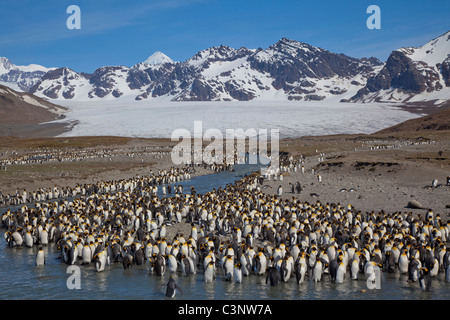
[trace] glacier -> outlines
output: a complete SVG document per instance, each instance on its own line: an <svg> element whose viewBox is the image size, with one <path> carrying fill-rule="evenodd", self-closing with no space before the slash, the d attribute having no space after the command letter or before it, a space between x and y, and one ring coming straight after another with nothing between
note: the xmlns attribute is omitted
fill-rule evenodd
<svg viewBox="0 0 450 320"><path fill-rule="evenodd" d="M320 101L309 102L283 101L179 102L170 101L166 98L159 98L148 101L137 101L130 99L123 98L116 100L89 102L71 101L63 100L55 102L69 108L64 119L51 122L79 122L71 131L65 132L60 136L117 136L151 138L170 138L174 129L186 129L193 134L194 121L202 121L203 133L208 129L220 129L224 134L226 129L268 129L279 129L280 138L340 134L369 134L404 121L422 116L422 114L408 112L392 104L369 104L347 103Z"/></svg>

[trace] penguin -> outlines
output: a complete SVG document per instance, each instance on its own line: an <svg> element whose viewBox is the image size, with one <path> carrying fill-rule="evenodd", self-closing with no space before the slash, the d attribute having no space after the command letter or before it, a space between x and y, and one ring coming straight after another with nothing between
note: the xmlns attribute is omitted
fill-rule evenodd
<svg viewBox="0 0 450 320"><path fill-rule="evenodd" d="M395 271L395 258L391 250L388 250L385 254L384 265L383 269L388 272L390 273Z"/></svg>
<svg viewBox="0 0 450 320"><path fill-rule="evenodd" d="M305 257L299 256L296 262L295 270L296 280L297 284L299 285L303 283L305 279L305 277L307 270L307 265Z"/></svg>
<svg viewBox="0 0 450 320"><path fill-rule="evenodd" d="M161 225L159 232L159 237L163 238L166 237L167 231L166 224L163 222Z"/></svg>
<svg viewBox="0 0 450 320"><path fill-rule="evenodd" d="M266 281L266 285L270 280L270 285L273 286L277 286L279 282L280 278L280 274L279 270L275 267L270 267L267 272Z"/></svg>
<svg viewBox="0 0 450 320"><path fill-rule="evenodd" d="M82 264L87 264L91 263L91 247L89 245L85 244L83 248L82 255Z"/></svg>
<svg viewBox="0 0 450 320"><path fill-rule="evenodd" d="M316 283L321 281L322 279L323 272L326 267L328 267L328 263L324 260L317 257L313 269L313 281L316 282Z"/></svg>
<svg viewBox="0 0 450 320"><path fill-rule="evenodd" d="M25 246L30 248L34 246L33 245L34 241L32 236L30 232L31 231L27 231L24 238L25 238Z"/></svg>
<svg viewBox="0 0 450 320"><path fill-rule="evenodd" d="M131 254L127 253L123 255L122 261L122 265L124 270L131 268L133 260L133 256Z"/></svg>
<svg viewBox="0 0 450 320"><path fill-rule="evenodd" d="M196 242L198 239L198 231L193 222L191 225L192 226L191 229L191 236Z"/></svg>
<svg viewBox="0 0 450 320"><path fill-rule="evenodd" d="M234 265L233 276L233 278L234 282L239 283L243 282L242 281L242 264L239 262Z"/></svg>
<svg viewBox="0 0 450 320"><path fill-rule="evenodd" d="M437 188L438 184L438 180L437 179L433 179L432 184L432 188Z"/></svg>
<svg viewBox="0 0 450 320"><path fill-rule="evenodd" d="M68 255L68 263L71 265L75 265L78 257L78 251L77 242L76 242L69 248Z"/></svg>
<svg viewBox="0 0 450 320"><path fill-rule="evenodd" d="M165 272L166 268L166 263L164 258L161 254L157 254L155 255L154 256L154 261L153 259L155 270L155 274L158 276L163 276Z"/></svg>
<svg viewBox="0 0 450 320"><path fill-rule="evenodd" d="M204 271L204 276L205 282L213 282L216 278L216 271L215 264L213 260L210 260L206 267Z"/></svg>
<svg viewBox="0 0 450 320"><path fill-rule="evenodd" d="M183 254L182 253L181 260L181 265L183 273L184 276L188 276L190 274L194 274L195 272L196 271L192 269L193 266L189 257Z"/></svg>
<svg viewBox="0 0 450 320"><path fill-rule="evenodd" d="M244 276L249 276L252 269L251 259L250 258L247 253L245 253L241 255L240 259L241 267L241 271Z"/></svg>
<svg viewBox="0 0 450 320"><path fill-rule="evenodd" d="M266 271L267 267L267 259L263 252L260 251L255 257L255 261L254 265L255 271L257 275L264 275Z"/></svg>
<svg viewBox="0 0 450 320"><path fill-rule="evenodd" d="M95 255L93 260L95 265L96 271L99 272L104 271L106 265L107 259L107 255L106 250L102 250L102 251L98 253Z"/></svg>
<svg viewBox="0 0 450 320"><path fill-rule="evenodd" d="M10 234L9 241L7 240L10 246L14 247L17 246L22 246L23 242L23 238L21 234L20 234L17 230L11 233ZM5 232L5 236L6 238L6 234Z"/></svg>
<svg viewBox="0 0 450 320"><path fill-rule="evenodd" d="M420 288L424 291L430 291L432 282L432 278L429 271L426 267L423 267L419 269L419 280Z"/></svg>
<svg viewBox="0 0 450 320"><path fill-rule="evenodd" d="M278 197L279 195L281 198L283 191L282 187L280 184L277 190Z"/></svg>
<svg viewBox="0 0 450 320"><path fill-rule="evenodd" d="M149 242L145 245L144 250L144 258L147 260L151 259L153 252L153 244L150 242Z"/></svg>
<svg viewBox="0 0 450 320"><path fill-rule="evenodd" d="M358 278L358 274L360 270L359 263L359 261L355 258L353 258L350 264L350 276L352 280L357 280Z"/></svg>
<svg viewBox="0 0 450 320"><path fill-rule="evenodd" d="M289 261L287 257L286 257L282 259L280 270L281 280L286 283L290 278L292 271L292 265Z"/></svg>
<svg viewBox="0 0 450 320"><path fill-rule="evenodd" d="M45 246L48 245L49 240L49 236L47 231L48 230L44 229L40 232L39 240L40 244Z"/></svg>
<svg viewBox="0 0 450 320"><path fill-rule="evenodd" d="M168 254L166 258L168 270L172 273L176 273L178 265L178 263L175 257L171 254Z"/></svg>
<svg viewBox="0 0 450 320"><path fill-rule="evenodd" d="M145 255L143 250L141 249L137 249L134 253L134 260L137 265L143 265L145 261Z"/></svg>
<svg viewBox="0 0 450 320"><path fill-rule="evenodd" d="M296 184L296 188L295 186L297 194L300 194L302 190L302 188L300 182L297 182Z"/></svg>
<svg viewBox="0 0 450 320"><path fill-rule="evenodd" d="M115 262L119 262L121 257L121 248L119 244L117 243L113 243L111 246L111 261L115 263Z"/></svg>
<svg viewBox="0 0 450 320"><path fill-rule="evenodd" d="M409 260L407 255L407 251L408 250L404 249L403 253L400 255L398 263L399 266L399 270L401 274L405 274L409 272L408 271Z"/></svg>
<svg viewBox="0 0 450 320"><path fill-rule="evenodd" d="M331 260L330 264L329 265L329 272L332 282L336 282L337 271L339 266L339 261L335 260Z"/></svg>
<svg viewBox="0 0 450 320"><path fill-rule="evenodd" d="M178 290L183 296L183 290L178 286L173 277L174 276L170 276L169 280L166 286L166 292L165 296L169 298L174 298L176 295L176 291Z"/></svg>
<svg viewBox="0 0 450 320"><path fill-rule="evenodd" d="M340 284L344 282L345 275L346 271L346 267L343 261L341 261L338 263L338 267L336 272L335 281L336 283Z"/></svg>
<svg viewBox="0 0 450 320"><path fill-rule="evenodd" d="M437 276L437 275L439 272L439 260L433 257L429 257L429 258L425 260L424 265L431 277Z"/></svg>
<svg viewBox="0 0 450 320"><path fill-rule="evenodd" d="M416 282L419 278L419 270L421 267L421 261L416 258L412 258L409 263L408 266L408 281Z"/></svg>
<svg viewBox="0 0 450 320"><path fill-rule="evenodd" d="M36 255L36 266L41 266L45 265L45 255L43 250L42 247L39 247L39 249Z"/></svg>
<svg viewBox="0 0 450 320"><path fill-rule="evenodd" d="M223 264L223 268L225 279L226 280L228 281L232 280L233 276L234 260L233 256L229 255L227 255Z"/></svg>

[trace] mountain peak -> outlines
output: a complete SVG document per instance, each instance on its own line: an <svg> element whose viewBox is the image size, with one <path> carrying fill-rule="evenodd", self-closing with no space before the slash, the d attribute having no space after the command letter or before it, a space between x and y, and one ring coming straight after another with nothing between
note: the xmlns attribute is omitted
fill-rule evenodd
<svg viewBox="0 0 450 320"><path fill-rule="evenodd" d="M5 57L0 57L0 73L8 72L13 66L9 59Z"/></svg>
<svg viewBox="0 0 450 320"><path fill-rule="evenodd" d="M160 65L166 63L174 63L174 61L169 57L163 53L159 51L157 51L151 55L148 59L143 62L145 63L154 66Z"/></svg>

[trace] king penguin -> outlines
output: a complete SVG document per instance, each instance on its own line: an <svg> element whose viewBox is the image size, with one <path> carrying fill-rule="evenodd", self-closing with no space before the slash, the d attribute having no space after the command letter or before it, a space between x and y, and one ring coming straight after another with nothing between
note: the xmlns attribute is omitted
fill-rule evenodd
<svg viewBox="0 0 450 320"><path fill-rule="evenodd" d="M266 285L269 281L271 286L277 286L279 282L280 278L280 274L279 270L275 267L270 267L267 272L266 281Z"/></svg>
<svg viewBox="0 0 450 320"><path fill-rule="evenodd" d="M313 279L316 283L321 281L323 273L323 271L325 268L326 261L321 261L323 260L318 257L316 258L316 262L313 268Z"/></svg>
<svg viewBox="0 0 450 320"><path fill-rule="evenodd" d="M412 258L408 265L408 281L416 282L419 278L419 270L421 267L421 261L416 258Z"/></svg>
<svg viewBox="0 0 450 320"><path fill-rule="evenodd" d="M225 279L228 281L232 280L233 276L233 272L234 260L233 256L229 255L227 257L226 255L225 261L223 265L223 268Z"/></svg>
<svg viewBox="0 0 450 320"><path fill-rule="evenodd" d="M403 252L400 256L398 261L399 269L400 273L403 274L408 273L408 269L409 261L407 254L407 250L405 248Z"/></svg>
<svg viewBox="0 0 450 320"><path fill-rule="evenodd" d="M169 280L167 284L166 291L166 297L170 298L174 298L176 294L176 290L178 290L183 296L183 291L176 283L173 277L174 276L170 276Z"/></svg>
<svg viewBox="0 0 450 320"><path fill-rule="evenodd" d="M215 272L215 264L213 260L210 260L206 267L204 272L205 282L212 282L214 281L216 277Z"/></svg>
<svg viewBox="0 0 450 320"><path fill-rule="evenodd" d="M42 248L43 247L40 247L36 255L36 264L37 266L41 266L45 265L45 257L44 252Z"/></svg>
<svg viewBox="0 0 450 320"><path fill-rule="evenodd" d="M98 253L95 255L93 260L95 264L96 271L99 272L104 271L106 265L107 255L106 250L102 250L102 251Z"/></svg>
<svg viewBox="0 0 450 320"><path fill-rule="evenodd" d="M280 184L277 190L278 196L282 196L283 190L281 185Z"/></svg>
<svg viewBox="0 0 450 320"><path fill-rule="evenodd" d="M419 273L419 282L420 286L423 291L429 291L431 288L432 279L429 271L427 268L421 267Z"/></svg>
<svg viewBox="0 0 450 320"><path fill-rule="evenodd" d="M242 264L239 262L234 265L233 276L234 282L239 283L243 282L242 281L242 272L241 267L242 269Z"/></svg>
<svg viewBox="0 0 450 320"><path fill-rule="evenodd" d="M344 282L344 279L346 271L346 267L343 261L340 261L338 264L337 272L336 273L336 277L335 279L336 283L340 283L339 284Z"/></svg>
<svg viewBox="0 0 450 320"><path fill-rule="evenodd" d="M353 258L350 264L350 271L351 279L353 280L357 280L358 278L358 274L360 269L359 266L359 261L355 258Z"/></svg>

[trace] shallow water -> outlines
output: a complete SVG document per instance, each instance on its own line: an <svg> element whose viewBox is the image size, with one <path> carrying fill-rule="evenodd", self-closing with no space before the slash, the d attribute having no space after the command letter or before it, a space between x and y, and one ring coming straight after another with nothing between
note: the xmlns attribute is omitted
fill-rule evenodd
<svg viewBox="0 0 450 320"><path fill-rule="evenodd" d="M3 244L0 248L0 275L1 299L134 299L148 299L152 300L165 299L165 286L171 274L167 273L161 278L150 273L147 266L135 266L125 271L119 263L106 267L105 271L97 273L93 265L80 266L81 272L80 289L69 289L66 283L71 274L67 273L67 266L59 258L59 253L54 244L44 248L47 259L45 266L35 266L35 255L38 248L10 248ZM175 299L210 300L254 300L277 299L290 300L345 299L349 300L362 299L405 299L409 300L424 299L450 299L450 283L446 283L442 273L433 279L432 290L428 292L422 292L418 283L408 283L406 275L382 273L381 288L372 290L368 289L363 275L361 280L351 280L347 277L342 284L333 283L327 276L320 283L315 283L308 278L302 285L297 285L294 278L275 287L270 286L265 284L265 277L253 275L244 278L242 283L226 282L220 271L214 283L205 283L202 269L196 275L184 276L179 271L173 276L183 291L183 295L178 294ZM4 229L0 233L3 238Z"/></svg>
<svg viewBox="0 0 450 320"><path fill-rule="evenodd" d="M136 299L165 300L165 286L170 275L168 271L162 278L149 273L148 266L133 266L131 270L123 270L121 263L106 267L105 271L97 273L93 264L81 266L80 289L69 289L66 282L72 273L67 273L67 265L63 263L55 244L43 248L47 259L45 266L35 266L35 256L38 248L8 248L4 239L5 229L0 229L0 299ZM294 275L287 283L281 283L275 288L265 284L265 277L253 275L244 278L241 284L225 281L219 270L215 283L204 283L203 270L199 269L196 275L184 276L180 271L173 276L183 291L183 295L178 294L175 299L209 300L213 299L238 300L263 300L268 299L273 300L284 299L291 300L304 299L308 300L327 299L405 299L409 300L422 299L450 299L450 283L446 282L442 273L433 279L432 290L428 292L422 292L418 283L408 283L406 275L383 273L381 277L381 288L371 290L367 288L364 276L359 280L350 280L348 276L342 284L337 284L330 281L329 277L325 277L322 282L316 283L309 279L297 286ZM237 166L235 172L222 172L193 178L189 181L181 182L186 192L190 192L190 187L194 185L198 193L204 193L212 189L232 183L243 175L258 168L254 166Z"/></svg>

